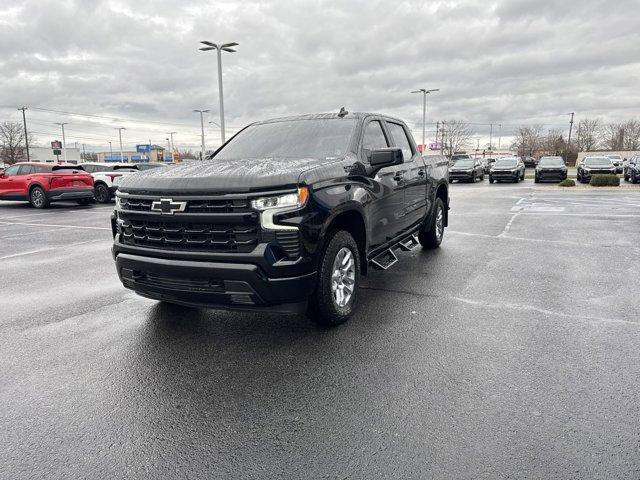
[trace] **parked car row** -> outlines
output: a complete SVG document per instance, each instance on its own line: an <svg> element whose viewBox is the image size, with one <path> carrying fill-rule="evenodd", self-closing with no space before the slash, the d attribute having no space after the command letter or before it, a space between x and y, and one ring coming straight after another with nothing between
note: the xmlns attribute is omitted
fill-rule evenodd
<svg viewBox="0 0 640 480"><path fill-rule="evenodd" d="M60 201L74 201L81 205L87 205L93 202L104 203L111 201L117 187L114 183L115 178L135 173L148 168L164 167L164 164L129 164L93 163L74 164L62 163L20 162L0 170L0 200L11 201L27 201L35 208L41 209L46 208L53 202Z"/></svg>
<svg viewBox="0 0 640 480"><path fill-rule="evenodd" d="M617 173L618 169L613 160L608 156L590 156L582 159L577 166L577 180L581 183L588 183L593 175L598 174L610 174L614 175Z"/></svg>
<svg viewBox="0 0 640 480"><path fill-rule="evenodd" d="M476 182L476 180L484 180L485 175L488 174L490 183L502 181L509 181L518 182L525 179L525 166L523 160L517 157L503 157L496 159L491 159L494 161L486 164L480 159L469 159L465 158L454 160L449 170L449 181L451 184L454 180L461 181Z"/></svg>

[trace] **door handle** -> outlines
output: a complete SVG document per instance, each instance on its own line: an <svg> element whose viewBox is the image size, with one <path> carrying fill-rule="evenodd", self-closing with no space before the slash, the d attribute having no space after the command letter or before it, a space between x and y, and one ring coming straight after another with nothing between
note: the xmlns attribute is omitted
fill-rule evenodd
<svg viewBox="0 0 640 480"><path fill-rule="evenodd" d="M393 178L396 181L401 181L404 175L404 172L402 171L398 171L400 172L396 172Z"/></svg>
<svg viewBox="0 0 640 480"><path fill-rule="evenodd" d="M425 173L424 169L420 169L418 172L418 175L422 177L423 175L424 177Z"/></svg>

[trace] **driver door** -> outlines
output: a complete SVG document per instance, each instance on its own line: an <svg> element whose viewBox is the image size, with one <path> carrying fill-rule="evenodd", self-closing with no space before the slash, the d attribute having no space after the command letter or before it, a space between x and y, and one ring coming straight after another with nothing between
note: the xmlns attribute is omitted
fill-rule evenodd
<svg viewBox="0 0 640 480"><path fill-rule="evenodd" d="M17 182L17 176L20 166L18 165L14 165L5 169L4 173L2 177L0 177L0 197L13 197L18 195L19 186L19 182Z"/></svg>
<svg viewBox="0 0 640 480"><path fill-rule="evenodd" d="M371 197L371 202L367 207L368 211L370 234L370 247L375 247L381 245L399 233L402 228L402 219L404 207L404 192L402 183L403 165L382 167L373 177L369 191ZM364 125L360 148L360 155L362 163L369 164L369 157L372 150L390 147L389 134L383 127L383 123L380 119L373 117Z"/></svg>

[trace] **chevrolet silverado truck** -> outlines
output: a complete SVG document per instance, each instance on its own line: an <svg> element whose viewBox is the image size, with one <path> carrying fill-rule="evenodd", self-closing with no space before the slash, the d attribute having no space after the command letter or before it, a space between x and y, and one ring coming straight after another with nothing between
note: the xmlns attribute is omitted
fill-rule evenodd
<svg viewBox="0 0 640 480"><path fill-rule="evenodd" d="M145 297L187 306L249 310L270 310L293 313L305 312L320 325L335 325L346 321L356 308L360 280L371 268L386 269L398 261L397 253L417 247L438 248L448 221L448 161L443 157L422 157L404 121L382 115L341 111L337 114L318 114L261 121L245 127L207 159L162 170L156 169L122 178L116 194L116 206L112 220L114 242L112 251L119 276L124 286Z"/></svg>

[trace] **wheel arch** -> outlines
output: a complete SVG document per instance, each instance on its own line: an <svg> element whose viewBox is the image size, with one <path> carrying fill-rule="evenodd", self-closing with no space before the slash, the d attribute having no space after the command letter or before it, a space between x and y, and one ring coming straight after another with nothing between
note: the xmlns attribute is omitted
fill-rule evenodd
<svg viewBox="0 0 640 480"><path fill-rule="evenodd" d="M367 226L363 208L359 205L352 204L345 206L328 218L323 227L321 235L321 247L318 251L323 251L327 239L331 231L338 230L344 230L350 233L358 246L361 266L361 271L365 276L367 272L366 252L368 247Z"/></svg>

